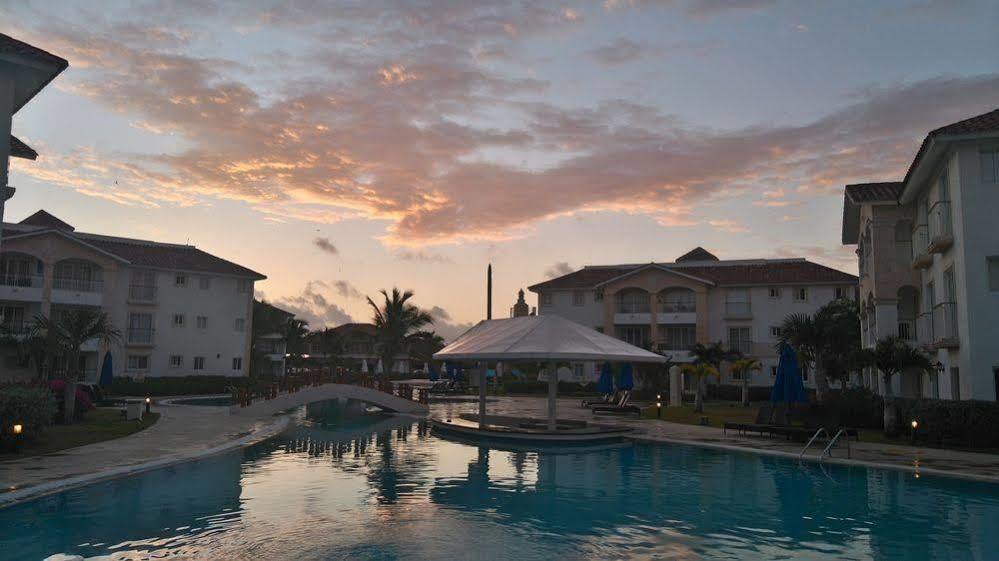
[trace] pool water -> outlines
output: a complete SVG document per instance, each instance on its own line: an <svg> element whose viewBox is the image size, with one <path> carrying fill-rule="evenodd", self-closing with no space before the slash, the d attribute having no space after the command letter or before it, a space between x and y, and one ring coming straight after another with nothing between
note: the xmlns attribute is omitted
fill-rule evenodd
<svg viewBox="0 0 999 561"><path fill-rule="evenodd" d="M361 408L317 404L299 412L293 427L279 437L249 448L124 479L100 483L0 510L0 559L39 559L57 553L116 559L474 559L525 560L578 559L771 559L986 560L999 558L999 490L993 485L857 467L802 465L783 459L676 445L631 445L555 454L505 451L451 442L433 435L423 421L364 412Z"/></svg>
<svg viewBox="0 0 999 561"><path fill-rule="evenodd" d="M228 406L232 405L232 398L228 396L220 396L218 397L200 397L175 399L171 401L172 404L177 405L215 406Z"/></svg>

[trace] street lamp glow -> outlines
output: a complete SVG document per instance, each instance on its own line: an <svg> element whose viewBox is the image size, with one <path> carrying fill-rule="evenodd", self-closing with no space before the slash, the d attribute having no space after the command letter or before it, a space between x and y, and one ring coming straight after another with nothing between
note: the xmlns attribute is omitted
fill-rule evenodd
<svg viewBox="0 0 999 561"><path fill-rule="evenodd" d="M918 421L914 419L914 420L911 421L911 426L913 430L917 429L918 425Z"/></svg>
<svg viewBox="0 0 999 561"><path fill-rule="evenodd" d="M19 435L23 432L23 428L22 424L14 424L12 428L13 430L13 434L15 435Z"/></svg>

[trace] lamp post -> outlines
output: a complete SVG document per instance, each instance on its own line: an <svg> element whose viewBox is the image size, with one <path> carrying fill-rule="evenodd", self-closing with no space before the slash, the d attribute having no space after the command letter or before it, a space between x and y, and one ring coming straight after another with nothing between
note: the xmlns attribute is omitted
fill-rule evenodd
<svg viewBox="0 0 999 561"><path fill-rule="evenodd" d="M917 429L919 424L917 420L913 419L910 424L911 424L911 443L915 443Z"/></svg>
<svg viewBox="0 0 999 561"><path fill-rule="evenodd" d="M146 397L144 401L145 405L145 414L149 414L150 413L151 403L151 399L150 397Z"/></svg>
<svg viewBox="0 0 999 561"><path fill-rule="evenodd" d="M656 397L657 419L661 419L662 405L662 395L657 393Z"/></svg>
<svg viewBox="0 0 999 561"><path fill-rule="evenodd" d="M12 425L12 432L14 439L13 446L15 451L18 451L23 430L23 425L19 423Z"/></svg>

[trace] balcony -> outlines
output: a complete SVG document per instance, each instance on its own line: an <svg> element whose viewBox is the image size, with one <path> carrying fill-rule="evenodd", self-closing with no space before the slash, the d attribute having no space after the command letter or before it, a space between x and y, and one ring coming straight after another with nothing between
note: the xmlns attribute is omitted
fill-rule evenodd
<svg viewBox="0 0 999 561"><path fill-rule="evenodd" d="M953 239L952 218L950 201L942 200L933 204L929 211L929 238L928 251L932 253L942 253L953 245Z"/></svg>
<svg viewBox="0 0 999 561"><path fill-rule="evenodd" d="M134 303L150 303L155 302L157 294L157 287L152 285L136 285L134 284L129 286L129 294L128 301Z"/></svg>
<svg viewBox="0 0 999 561"><path fill-rule="evenodd" d="M937 348L958 348L959 342L957 323L956 304L953 302L944 302L936 305L933 309L932 315L933 335L933 345Z"/></svg>
<svg viewBox="0 0 999 561"><path fill-rule="evenodd" d="M898 321L898 329L897 333L898 337L912 344L917 343L917 330L916 319L906 319L900 318Z"/></svg>
<svg viewBox="0 0 999 561"><path fill-rule="evenodd" d="M913 229L912 238L912 267L918 269L924 268L930 266L933 261L932 255L929 251L929 237L928 226L925 224L919 224Z"/></svg>
<svg viewBox="0 0 999 561"><path fill-rule="evenodd" d="M60 278L56 276L53 280L52 303L57 304L92 306L101 306L103 295L103 282L99 279Z"/></svg>
<svg viewBox="0 0 999 561"><path fill-rule="evenodd" d="M725 306L725 317L728 319L747 319L752 318L752 312L750 302L726 301Z"/></svg>
<svg viewBox="0 0 999 561"><path fill-rule="evenodd" d="M33 324L27 321L19 320L15 320L0 324L0 339L7 338L12 338L16 340L22 340L32 334L34 330Z"/></svg>
<svg viewBox="0 0 999 561"><path fill-rule="evenodd" d="M622 325L650 325L651 321L651 315L647 307L644 308L632 306L619 306L617 311L614 316L614 323Z"/></svg>
<svg viewBox="0 0 999 561"><path fill-rule="evenodd" d="M0 300L35 302L41 302L44 280L42 276L20 275L9 275L5 276L0 276Z"/></svg>
<svg viewBox="0 0 999 561"><path fill-rule="evenodd" d="M153 346L155 331L153 328L130 328L127 330L126 343L131 346Z"/></svg>

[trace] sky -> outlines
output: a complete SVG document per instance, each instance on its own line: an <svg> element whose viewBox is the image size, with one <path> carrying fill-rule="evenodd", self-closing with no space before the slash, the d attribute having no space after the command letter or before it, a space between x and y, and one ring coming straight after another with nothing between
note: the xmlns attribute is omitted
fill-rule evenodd
<svg viewBox="0 0 999 561"><path fill-rule="evenodd" d="M900 180L928 130L999 107L999 4L993 1L621 0L562 2L466 0L366 0L335 2L312 0L144 0L88 2L0 0L0 31L69 59L70 67L14 117L14 132L40 153L38 161L12 161L11 184L18 188L4 219L15 222L43 207L82 231L191 244L263 273L257 294L320 327L370 319L365 297L394 286L415 291L415 303L434 312L440 332L449 338L485 317L485 265L494 266L494 316L506 317L519 289L588 264L668 261L699 245L725 259L802 257L855 273L854 248L839 245L843 185L856 182Z"/></svg>

